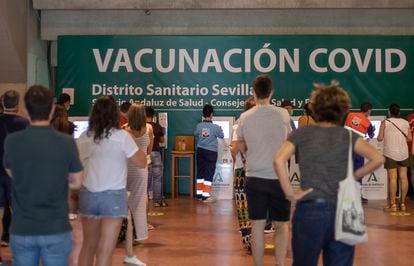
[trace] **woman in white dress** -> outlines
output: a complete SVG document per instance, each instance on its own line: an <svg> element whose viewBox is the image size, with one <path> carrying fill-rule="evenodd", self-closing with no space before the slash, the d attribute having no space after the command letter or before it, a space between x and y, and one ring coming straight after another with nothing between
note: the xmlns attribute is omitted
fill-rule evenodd
<svg viewBox="0 0 414 266"><path fill-rule="evenodd" d="M136 237L136 240L144 240L148 238L147 216L147 192L148 172L148 168L139 168L129 161L128 166L127 189L130 194L128 200L128 205L134 221ZM128 124L125 128L133 137L135 142L140 149L146 152L147 155L151 153L152 147L153 134L152 127L146 123L145 106L139 103L133 103L129 109L128 114ZM132 251L132 235L133 235L131 222L128 219L128 227L126 239L127 245L127 254L124 259L124 262L137 265L146 265L136 257Z"/></svg>

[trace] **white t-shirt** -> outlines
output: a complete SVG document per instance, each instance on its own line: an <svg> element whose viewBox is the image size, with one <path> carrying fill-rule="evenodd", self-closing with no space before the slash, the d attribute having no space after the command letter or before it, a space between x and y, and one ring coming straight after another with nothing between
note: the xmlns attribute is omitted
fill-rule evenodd
<svg viewBox="0 0 414 266"><path fill-rule="evenodd" d="M270 105L258 105L245 112L243 112L239 120L239 125L237 129L237 136L239 140L244 140L247 146L246 161L246 176L251 177L256 177L266 179L278 179L273 168L273 158L278 150L286 139L291 130L290 121L290 117L286 109Z"/></svg>
<svg viewBox="0 0 414 266"><path fill-rule="evenodd" d="M83 184L90 192L99 192L109 190L117 190L126 188L127 170L127 159L133 156L139 149L133 139L127 131L119 129L112 129L109 137L102 139L97 145L93 139L93 132L88 137L87 132L82 133L80 137L77 140L77 144L79 151L81 160L84 166L85 180L84 178Z"/></svg>
<svg viewBox="0 0 414 266"><path fill-rule="evenodd" d="M392 159L396 161L401 161L406 160L409 156L409 154L406 137L401 133L407 134L409 131L409 123L405 120L401 118L390 118L385 120L384 141L384 148L383 152L385 156ZM393 123L401 130L399 130L391 123Z"/></svg>

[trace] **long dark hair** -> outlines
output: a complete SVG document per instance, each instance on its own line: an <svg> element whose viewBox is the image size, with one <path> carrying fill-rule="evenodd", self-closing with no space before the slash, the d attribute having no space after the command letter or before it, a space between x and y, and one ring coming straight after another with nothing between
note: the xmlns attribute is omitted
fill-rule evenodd
<svg viewBox="0 0 414 266"><path fill-rule="evenodd" d="M119 111L118 107L114 98L110 96L101 96L96 102L93 107L89 119L88 136L92 131L94 135L94 142L99 143L103 138L107 138L109 137L113 128L117 129L119 128L118 124L119 118Z"/></svg>
<svg viewBox="0 0 414 266"><path fill-rule="evenodd" d="M59 105L55 105L55 109L54 113L52 117L51 123L52 127L59 131L64 133L71 134L70 131L70 124L66 110L63 106Z"/></svg>

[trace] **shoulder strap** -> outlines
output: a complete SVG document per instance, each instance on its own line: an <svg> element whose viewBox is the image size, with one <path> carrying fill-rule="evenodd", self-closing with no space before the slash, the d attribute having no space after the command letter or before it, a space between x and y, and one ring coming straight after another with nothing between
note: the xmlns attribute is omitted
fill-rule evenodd
<svg viewBox="0 0 414 266"><path fill-rule="evenodd" d="M388 119L385 120L389 122L393 125L394 125L394 127L398 129L404 136L406 139L408 137L397 125L390 120Z"/></svg>
<svg viewBox="0 0 414 266"><path fill-rule="evenodd" d="M347 174L346 178L354 178L353 175L353 154L352 135L352 131L350 130L348 130L349 134L349 142L348 159Z"/></svg>

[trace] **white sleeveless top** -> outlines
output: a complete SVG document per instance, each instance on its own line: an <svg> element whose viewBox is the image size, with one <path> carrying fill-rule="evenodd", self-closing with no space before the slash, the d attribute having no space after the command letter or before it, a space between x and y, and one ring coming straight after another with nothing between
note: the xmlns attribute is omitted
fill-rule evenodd
<svg viewBox="0 0 414 266"><path fill-rule="evenodd" d="M401 118L390 118L385 120L384 141L384 147L383 152L385 156L392 159L396 161L403 161L409 157L409 152L406 137L401 133L407 134L409 131L409 123L405 120ZM392 125L393 122L396 126ZM395 127L397 126L400 130Z"/></svg>

